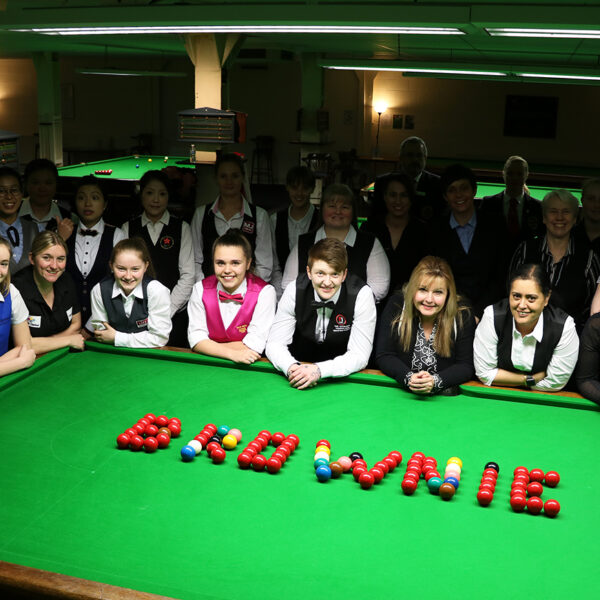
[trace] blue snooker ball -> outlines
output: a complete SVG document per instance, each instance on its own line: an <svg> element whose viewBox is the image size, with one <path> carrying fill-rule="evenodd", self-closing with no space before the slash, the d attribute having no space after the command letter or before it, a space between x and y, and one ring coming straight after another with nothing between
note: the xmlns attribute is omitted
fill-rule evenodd
<svg viewBox="0 0 600 600"><path fill-rule="evenodd" d="M317 477L317 479L321 482L327 482L331 477L331 469L328 467L330 466L322 465L318 467L317 468L315 472Z"/></svg>
<svg viewBox="0 0 600 600"><path fill-rule="evenodd" d="M188 462L192 461L195 457L196 453L195 449L191 446L187 445L181 448L181 455L182 459L184 462Z"/></svg>
<svg viewBox="0 0 600 600"><path fill-rule="evenodd" d="M455 488L456 489L458 489L459 485L459 480L455 477L447 477L444 479L444 483L448 483L452 484Z"/></svg>

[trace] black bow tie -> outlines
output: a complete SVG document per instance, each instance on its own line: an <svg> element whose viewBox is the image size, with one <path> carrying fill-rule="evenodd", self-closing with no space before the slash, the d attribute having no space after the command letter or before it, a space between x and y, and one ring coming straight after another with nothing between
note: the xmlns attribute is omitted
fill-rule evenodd
<svg viewBox="0 0 600 600"><path fill-rule="evenodd" d="M311 303L312 308L318 309L323 308L329 308L333 310L335 306L335 302L331 301L324 302L314 301L314 299Z"/></svg>
<svg viewBox="0 0 600 600"><path fill-rule="evenodd" d="M99 232L97 230L87 229L80 229L79 231L80 235L87 236L97 236Z"/></svg>

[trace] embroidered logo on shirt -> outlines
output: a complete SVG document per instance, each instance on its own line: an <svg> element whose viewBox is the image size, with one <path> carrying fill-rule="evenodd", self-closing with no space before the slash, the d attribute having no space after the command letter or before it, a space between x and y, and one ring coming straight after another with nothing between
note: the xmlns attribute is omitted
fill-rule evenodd
<svg viewBox="0 0 600 600"><path fill-rule="evenodd" d="M336 323L339 325L346 325L347 323L346 318L341 314L337 314L335 318Z"/></svg>
<svg viewBox="0 0 600 600"><path fill-rule="evenodd" d="M255 229L255 224L252 222L245 221L242 223L241 232L249 234L253 234Z"/></svg>
<svg viewBox="0 0 600 600"><path fill-rule="evenodd" d="M72 319L73 310L71 306L66 312L68 321L71 321Z"/></svg>
<svg viewBox="0 0 600 600"><path fill-rule="evenodd" d="M248 324L244 324L242 325L240 325L236 326L236 330L237 329L239 333L245 334L247 331Z"/></svg>
<svg viewBox="0 0 600 600"><path fill-rule="evenodd" d="M41 316L34 316L30 315L28 318L27 322L29 327L32 328L40 328L41 326Z"/></svg>
<svg viewBox="0 0 600 600"><path fill-rule="evenodd" d="M160 240L160 245L162 249L166 249L167 250L173 248L175 244L174 240L171 236L167 235L164 235Z"/></svg>
<svg viewBox="0 0 600 600"><path fill-rule="evenodd" d="M138 320L136 321L136 325L139 329L140 328L147 326L148 322L148 318L144 318L146 319Z"/></svg>
<svg viewBox="0 0 600 600"><path fill-rule="evenodd" d="M332 329L332 332L337 333L347 332L351 329L351 325L347 324L346 318L341 314L337 314L335 317L335 323Z"/></svg>

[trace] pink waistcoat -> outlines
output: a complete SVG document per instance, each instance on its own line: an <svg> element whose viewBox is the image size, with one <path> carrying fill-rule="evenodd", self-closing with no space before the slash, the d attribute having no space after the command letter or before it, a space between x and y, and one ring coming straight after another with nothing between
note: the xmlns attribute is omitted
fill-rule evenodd
<svg viewBox="0 0 600 600"><path fill-rule="evenodd" d="M225 329L220 313L217 286L217 278L213 275L203 279L203 293L202 300L205 307L207 325L210 339L220 343L236 341L243 341L253 315L260 291L267 285L265 281L249 272L246 276L247 289L237 314L227 329Z"/></svg>

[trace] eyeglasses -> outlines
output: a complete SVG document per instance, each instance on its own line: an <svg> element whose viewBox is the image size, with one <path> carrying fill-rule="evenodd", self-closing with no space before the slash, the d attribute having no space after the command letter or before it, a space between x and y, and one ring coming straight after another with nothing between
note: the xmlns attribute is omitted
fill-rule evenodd
<svg viewBox="0 0 600 600"><path fill-rule="evenodd" d="M12 187L14 188L0 188L0 196L11 196L15 197L20 195L21 194L21 190L17 187Z"/></svg>

